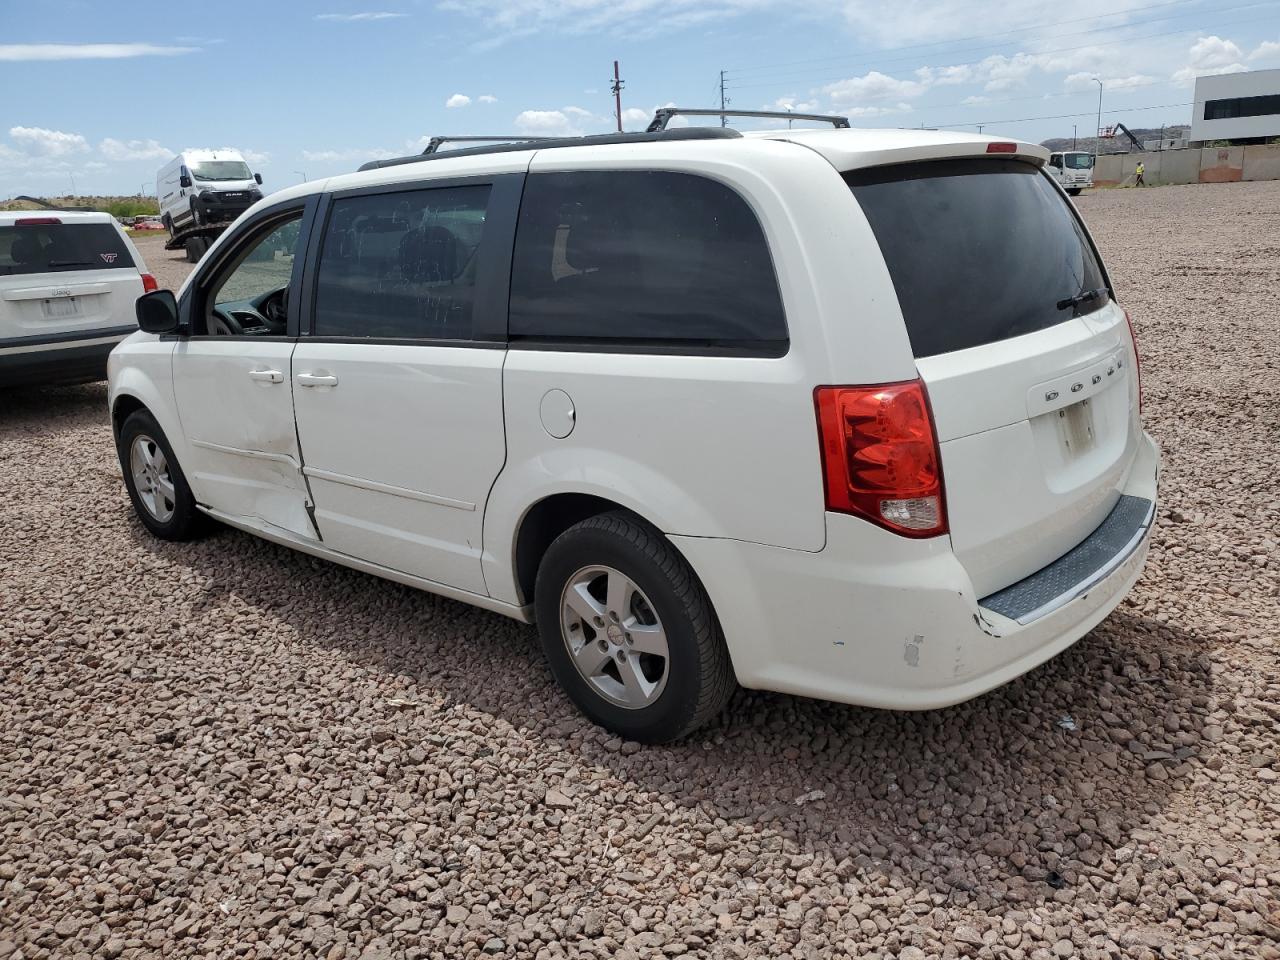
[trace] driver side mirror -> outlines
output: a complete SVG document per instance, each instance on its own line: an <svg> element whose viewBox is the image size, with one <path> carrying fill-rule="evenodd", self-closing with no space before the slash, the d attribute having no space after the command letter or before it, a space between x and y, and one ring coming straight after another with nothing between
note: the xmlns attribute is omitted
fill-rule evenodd
<svg viewBox="0 0 1280 960"><path fill-rule="evenodd" d="M190 188L192 185L192 180L188 175L184 174L180 176L179 182L181 188Z"/></svg>
<svg viewBox="0 0 1280 960"><path fill-rule="evenodd" d="M157 290L145 294L136 300L135 311L139 328L145 332L162 335L176 332L179 326L179 316L176 298L171 290Z"/></svg>
<svg viewBox="0 0 1280 960"><path fill-rule="evenodd" d="M260 173L254 173L254 179L257 184L260 185L263 183L263 179Z"/></svg>

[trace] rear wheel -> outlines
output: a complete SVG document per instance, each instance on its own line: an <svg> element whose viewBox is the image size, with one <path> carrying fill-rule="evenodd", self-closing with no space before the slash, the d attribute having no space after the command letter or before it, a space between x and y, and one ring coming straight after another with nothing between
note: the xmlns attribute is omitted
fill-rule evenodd
<svg viewBox="0 0 1280 960"><path fill-rule="evenodd" d="M126 419L117 438L117 450L127 490L139 520L156 537L173 542L193 539L208 531L212 522L197 509L193 494L166 438L152 415L147 410L137 410Z"/></svg>
<svg viewBox="0 0 1280 960"><path fill-rule="evenodd" d="M727 649L708 596L687 563L661 533L628 514L618 512L592 517L570 528L551 544L539 567L535 589L535 608L542 644L553 674L574 703L593 721L626 738L653 744L678 739L708 722L724 708L735 686Z"/></svg>
<svg viewBox="0 0 1280 960"><path fill-rule="evenodd" d="M209 243L206 238L197 236L188 238L185 244L186 260L191 263L197 263L208 249Z"/></svg>
<svg viewBox="0 0 1280 960"><path fill-rule="evenodd" d="M162 224L166 230L170 238L173 239L175 232L171 217L166 213L162 218Z"/></svg>
<svg viewBox="0 0 1280 960"><path fill-rule="evenodd" d="M1067 191L1069 195L1073 196L1079 196L1081 193L1083 188L1068 188Z"/></svg>

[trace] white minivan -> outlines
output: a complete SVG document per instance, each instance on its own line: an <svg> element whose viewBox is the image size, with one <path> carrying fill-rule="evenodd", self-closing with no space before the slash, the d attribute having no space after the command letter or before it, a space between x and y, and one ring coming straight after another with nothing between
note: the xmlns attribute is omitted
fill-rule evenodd
<svg viewBox="0 0 1280 960"><path fill-rule="evenodd" d="M108 354L123 338L138 331L134 302L142 293L156 289L156 280L149 274L137 249L110 213L61 210L0 211L0 387L82 383L105 379Z"/></svg>
<svg viewBox="0 0 1280 960"><path fill-rule="evenodd" d="M1142 573L1155 511L1159 452L1141 427L1138 358L1131 328L1084 223L1046 171L1043 147L945 131L683 129L468 150L375 163L372 169L289 188L256 205L215 243L177 296L161 291L138 301L140 331L111 354L110 409L125 484L141 523L164 540L190 539L212 518L291 548L537 624L553 675L584 713L622 736L650 742L678 738L717 715L736 684L893 709L941 708L1007 682L1070 646L1111 612Z"/></svg>
<svg viewBox="0 0 1280 960"><path fill-rule="evenodd" d="M1093 154L1082 151L1051 152L1046 170L1071 196L1077 196L1085 189L1093 186L1093 173L1095 158Z"/></svg>
<svg viewBox="0 0 1280 960"><path fill-rule="evenodd" d="M187 150L172 159L158 172L156 191L162 222L172 235L184 228L232 221L262 197L260 174L253 173L241 154L233 150Z"/></svg>

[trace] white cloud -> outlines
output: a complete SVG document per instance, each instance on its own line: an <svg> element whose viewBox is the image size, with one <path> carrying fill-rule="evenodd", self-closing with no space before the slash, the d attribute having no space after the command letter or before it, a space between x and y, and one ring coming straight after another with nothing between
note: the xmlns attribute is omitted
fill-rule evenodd
<svg viewBox="0 0 1280 960"><path fill-rule="evenodd" d="M1280 42L1272 41L1264 41L1247 56L1250 61L1280 57Z"/></svg>
<svg viewBox="0 0 1280 960"><path fill-rule="evenodd" d="M386 159L400 155L396 151L380 148L363 149L359 148L349 148L340 150L303 150L300 157L305 161L311 163L348 163L359 164L369 160Z"/></svg>
<svg viewBox="0 0 1280 960"><path fill-rule="evenodd" d="M973 66L968 64L937 67L921 67L915 71L916 78L926 86L953 85L968 83L973 81L975 73Z"/></svg>
<svg viewBox="0 0 1280 960"><path fill-rule="evenodd" d="M158 159L166 160L174 156L173 152L153 139L123 141L112 138L105 138L99 145L99 151L110 160L119 161Z"/></svg>
<svg viewBox="0 0 1280 960"><path fill-rule="evenodd" d="M1157 77L1141 74L1135 74L1123 77L1099 77L1096 73L1084 72L1079 72L1068 75L1063 81L1065 92L1076 93L1090 91L1095 93L1098 89L1094 78L1101 79L1107 91L1116 91L1145 86L1157 82Z"/></svg>
<svg viewBox="0 0 1280 960"><path fill-rule="evenodd" d="M445 107L450 109L466 107L471 104L471 98L465 94L455 93L448 98L445 103Z"/></svg>
<svg viewBox="0 0 1280 960"><path fill-rule="evenodd" d="M15 126L9 129L9 135L24 154L46 157L60 157L89 150L89 144L82 135L36 127Z"/></svg>
<svg viewBox="0 0 1280 960"><path fill-rule="evenodd" d="M1186 85L1191 84L1197 76L1226 74L1244 72L1248 69L1243 62L1246 58L1240 47L1232 41L1214 36L1200 37L1188 50L1188 64L1174 72L1172 79Z"/></svg>
<svg viewBox="0 0 1280 960"><path fill-rule="evenodd" d="M378 21L382 20L402 18L408 14L400 13L379 11L377 12L364 12L352 14L340 14L332 13L315 15L314 19L323 21L346 22Z"/></svg>
<svg viewBox="0 0 1280 960"><path fill-rule="evenodd" d="M972 95L964 98L961 102L963 105L970 106L981 105L990 102L991 98L981 95Z"/></svg>
<svg viewBox="0 0 1280 960"><path fill-rule="evenodd" d="M653 115L653 111L648 111L638 108L624 108L622 114L623 126L625 130L642 130L646 129Z"/></svg>
<svg viewBox="0 0 1280 960"><path fill-rule="evenodd" d="M531 135L548 136L574 136L581 135L585 132L580 121L590 114L578 108L569 107L563 110L525 110L517 115L514 122L517 132Z"/></svg>
<svg viewBox="0 0 1280 960"><path fill-rule="evenodd" d="M870 100L879 100L913 98L925 92L928 86L917 81L896 79L878 71L873 70L862 76L851 78L827 85L823 89L837 105L849 104L854 105Z"/></svg>
<svg viewBox="0 0 1280 960"><path fill-rule="evenodd" d="M498 98L490 94L484 94L477 98L479 103L492 104L498 102Z"/></svg>
<svg viewBox="0 0 1280 960"><path fill-rule="evenodd" d="M842 111L851 118L872 118L881 116L911 112L913 108L909 103L899 102L898 104L889 106L858 106L846 108Z"/></svg>
<svg viewBox="0 0 1280 960"><path fill-rule="evenodd" d="M787 95L776 99L773 103L764 105L762 109L776 111L815 112L819 106L816 100L801 100L795 95Z"/></svg>
<svg viewBox="0 0 1280 960"><path fill-rule="evenodd" d="M89 59L120 59L151 56L177 56L199 52L199 48L191 46L165 46L146 43L35 43L31 44L0 44L0 61L47 61Z"/></svg>

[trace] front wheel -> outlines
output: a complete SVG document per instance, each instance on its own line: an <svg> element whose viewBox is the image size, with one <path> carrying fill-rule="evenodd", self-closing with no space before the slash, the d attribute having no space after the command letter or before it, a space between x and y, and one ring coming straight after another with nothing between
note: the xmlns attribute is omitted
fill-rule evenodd
<svg viewBox="0 0 1280 960"><path fill-rule="evenodd" d="M535 611L543 648L554 676L575 704L593 721L627 739L656 744L678 739L710 721L723 709L735 687L728 651L709 599L689 565L662 534L627 513L616 512L590 518L570 528L552 543L539 567L535 589Z"/></svg>
<svg viewBox="0 0 1280 960"><path fill-rule="evenodd" d="M167 440L153 416L147 410L137 410L126 419L117 438L117 450L126 487L137 516L150 533L163 540L182 541L194 539L207 531L212 523L197 508L193 494Z"/></svg>
<svg viewBox="0 0 1280 960"><path fill-rule="evenodd" d="M1068 188L1067 192L1071 196L1075 197L1080 195L1083 188Z"/></svg>

